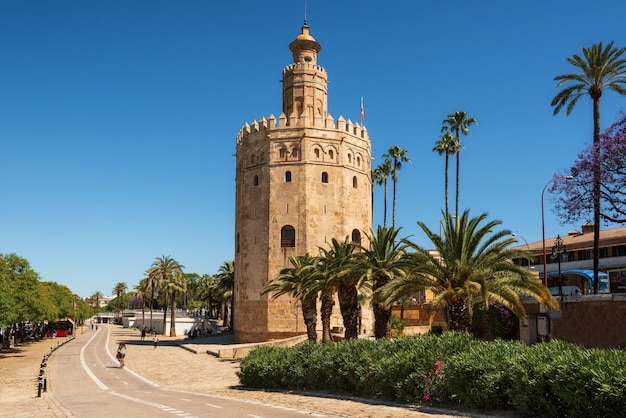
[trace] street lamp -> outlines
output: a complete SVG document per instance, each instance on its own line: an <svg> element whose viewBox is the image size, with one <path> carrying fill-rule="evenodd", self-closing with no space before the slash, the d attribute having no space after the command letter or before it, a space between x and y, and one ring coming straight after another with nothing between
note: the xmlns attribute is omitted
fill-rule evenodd
<svg viewBox="0 0 626 418"><path fill-rule="evenodd" d="M574 176L555 176L546 183L542 191L541 198L542 222L542 230L543 252L543 273L544 285L546 288L548 287L547 274L546 247L545 238L545 229L544 198L544 194L546 189L549 184L559 179L571 180Z"/></svg>
<svg viewBox="0 0 626 418"><path fill-rule="evenodd" d="M521 238L524 242L527 248L527 252L528 250L530 253L530 248L528 243L526 239L522 236L516 233L512 233L513 238L514 237L518 237ZM530 269L531 267L530 260L529 263L528 268Z"/></svg>
<svg viewBox="0 0 626 418"><path fill-rule="evenodd" d="M561 254L566 251L566 247L563 243L563 241L559 234L554 242L554 246L552 248L552 253L551 257L553 260L556 259L558 260L559 293L560 297L562 294L562 289L563 281L561 273Z"/></svg>

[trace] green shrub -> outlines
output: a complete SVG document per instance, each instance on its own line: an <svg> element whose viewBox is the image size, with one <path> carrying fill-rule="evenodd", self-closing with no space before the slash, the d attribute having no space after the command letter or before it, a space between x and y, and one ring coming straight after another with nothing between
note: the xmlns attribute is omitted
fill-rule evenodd
<svg viewBox="0 0 626 418"><path fill-rule="evenodd" d="M499 340L493 342L473 345L469 351L453 355L446 360L444 370L446 377L446 385L452 402L479 409L508 409L512 407L507 391L511 384L511 377L509 370L515 359L527 348L523 343Z"/></svg>
<svg viewBox="0 0 626 418"><path fill-rule="evenodd" d="M489 342L481 342L468 335L456 332L444 332L441 336L429 335L414 336L388 340L351 340L320 345L305 343L293 348L262 347L251 352L241 363L239 378L243 385L256 388L323 391L369 397L385 398L408 403L437 403L476 409L514 409L517 416L532 417L626 417L624 402L626 398L626 353L622 350L588 350L566 342L555 341L528 347L519 342L498 340Z"/></svg>

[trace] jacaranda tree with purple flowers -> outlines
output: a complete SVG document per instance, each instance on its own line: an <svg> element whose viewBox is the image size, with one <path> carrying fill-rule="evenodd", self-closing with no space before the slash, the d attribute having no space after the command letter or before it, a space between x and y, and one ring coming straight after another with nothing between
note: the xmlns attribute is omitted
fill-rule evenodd
<svg viewBox="0 0 626 418"><path fill-rule="evenodd" d="M600 177L600 195L601 199L600 216L605 223L626 223L626 113L622 113L620 117L614 124L601 134L599 142L587 146L580 154L572 167L564 171L563 175L571 175L572 179L567 182L555 182L554 188L560 197L556 202L555 208L563 223L573 223L589 217L593 212L593 182L595 169L599 167Z"/></svg>

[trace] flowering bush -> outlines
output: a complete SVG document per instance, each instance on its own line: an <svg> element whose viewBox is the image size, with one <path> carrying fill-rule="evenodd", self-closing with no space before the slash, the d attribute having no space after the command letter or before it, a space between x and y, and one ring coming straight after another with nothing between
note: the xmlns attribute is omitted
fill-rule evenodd
<svg viewBox="0 0 626 418"><path fill-rule="evenodd" d="M444 373L441 360L434 363L434 369L425 375L424 376L424 387L423 400L426 402L433 402L442 401L445 396L445 386Z"/></svg>
<svg viewBox="0 0 626 418"><path fill-rule="evenodd" d="M486 333L486 337L495 338L510 339L514 337L517 326L515 315L508 309L505 306L493 301L489 303L488 311L483 307L475 310L473 320L473 327L475 334L480 335Z"/></svg>

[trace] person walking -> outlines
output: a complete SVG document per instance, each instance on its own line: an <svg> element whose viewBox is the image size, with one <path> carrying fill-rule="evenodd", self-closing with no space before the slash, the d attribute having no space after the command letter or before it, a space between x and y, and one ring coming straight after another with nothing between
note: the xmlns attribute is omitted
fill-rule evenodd
<svg viewBox="0 0 626 418"><path fill-rule="evenodd" d="M153 340L154 348L156 349L158 344L159 338L157 334L155 333L157 332L153 333Z"/></svg>
<svg viewBox="0 0 626 418"><path fill-rule="evenodd" d="M142 327L141 332L141 341L144 341L145 340L146 332L146 327L144 327L146 326Z"/></svg>
<svg viewBox="0 0 626 418"><path fill-rule="evenodd" d="M127 352L126 346L124 342L121 342L118 347L116 356L119 361L120 365L120 368L123 368L125 364L125 360L126 350Z"/></svg>

